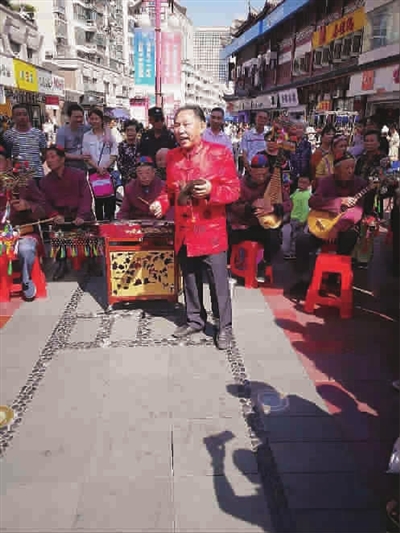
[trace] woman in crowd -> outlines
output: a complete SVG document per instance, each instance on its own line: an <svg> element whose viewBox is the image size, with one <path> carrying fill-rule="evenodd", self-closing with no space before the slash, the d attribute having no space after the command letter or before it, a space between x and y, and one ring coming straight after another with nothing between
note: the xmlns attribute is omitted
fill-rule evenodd
<svg viewBox="0 0 400 533"><path fill-rule="evenodd" d="M334 161L339 159L344 156L347 150L348 142L346 136L338 134L333 137L332 144L332 149L322 158L320 162L316 168L315 177L315 181L318 182L318 180L334 174Z"/></svg>
<svg viewBox="0 0 400 533"><path fill-rule="evenodd" d="M389 129L389 134L388 138L389 144L389 154L388 154L391 161L391 162L395 162L399 160L400 137L395 124L392 124Z"/></svg>
<svg viewBox="0 0 400 533"><path fill-rule="evenodd" d="M139 127L137 120L127 120L124 125L125 140L118 145L118 152L117 163L118 169L121 175L123 186L125 187L130 180L136 176L136 166L139 155L138 150L137 136Z"/></svg>
<svg viewBox="0 0 400 533"><path fill-rule="evenodd" d="M89 156L88 163L87 161L89 176L96 174L100 177L104 177L104 180L111 179L111 173L118 154L117 144L109 129L104 127L104 117L102 111L98 109L91 109L88 114L88 120L92 130L85 133L83 139L83 153ZM115 193L107 197L96 197L96 193L94 190L95 202L95 210L97 220L113 220L116 206L116 200Z"/></svg>
<svg viewBox="0 0 400 533"><path fill-rule="evenodd" d="M317 167L323 158L324 157L331 153L333 139L336 133L335 127L331 124L327 124L321 131L321 143L320 145L311 156L311 180L314 181L315 179Z"/></svg>

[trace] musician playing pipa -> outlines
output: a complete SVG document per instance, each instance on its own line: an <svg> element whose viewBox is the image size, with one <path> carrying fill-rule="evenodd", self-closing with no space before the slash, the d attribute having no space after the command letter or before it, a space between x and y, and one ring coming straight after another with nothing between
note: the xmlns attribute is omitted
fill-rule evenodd
<svg viewBox="0 0 400 533"><path fill-rule="evenodd" d="M359 223L362 219L364 208L364 198L375 185L374 183L369 184L366 180L355 176L355 159L346 152L342 157L334 161L334 175L321 179L315 192L309 200L310 212L308 220L309 233L299 235L296 241L296 270L299 278L291 290L292 293L305 294L310 280L309 263L310 253L315 252L325 241L337 243L337 254L351 256L359 235Z"/></svg>
<svg viewBox="0 0 400 533"><path fill-rule="evenodd" d="M37 225L31 224L45 217L44 199L33 177L24 170L20 172L18 167L11 168L9 156L5 147L0 144L0 210L1 230L0 243L2 254L11 251L6 249L12 244L14 253L18 258L20 263L23 293L25 300L32 301L36 295L36 287L31 278L31 273L38 249L42 245ZM27 232L22 235L16 231L19 226L23 227L28 224ZM8 267L12 268L11 260Z"/></svg>

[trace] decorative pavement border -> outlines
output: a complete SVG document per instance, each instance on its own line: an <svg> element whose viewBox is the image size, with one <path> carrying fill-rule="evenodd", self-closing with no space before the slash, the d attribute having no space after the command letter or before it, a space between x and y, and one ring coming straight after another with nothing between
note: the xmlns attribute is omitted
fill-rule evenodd
<svg viewBox="0 0 400 533"><path fill-rule="evenodd" d="M80 301L85 293L86 283L76 289L44 347L25 384L21 389L12 405L15 415L14 421L10 426L0 429L0 458L5 454L45 374L47 368L59 350L66 349L80 349L159 346L212 346L214 340L206 337L196 341L191 339L184 342L167 337L154 339L151 325L152 313L142 309L133 311L119 310L114 312L82 313L77 312ZM267 503L275 529L277 533L295 533L296 529L273 453L268 441L268 437L259 408L252 400L251 382L248 376L243 358L234 339L232 345L226 352L232 375L238 389L237 394L241 407L241 412L247 427L252 450L256 457L259 473L264 489ZM113 325L117 316L126 316L139 314L136 339L110 341ZM100 324L94 340L90 342L67 342L78 320L100 318ZM165 312L157 310L157 316L171 317L171 310Z"/></svg>

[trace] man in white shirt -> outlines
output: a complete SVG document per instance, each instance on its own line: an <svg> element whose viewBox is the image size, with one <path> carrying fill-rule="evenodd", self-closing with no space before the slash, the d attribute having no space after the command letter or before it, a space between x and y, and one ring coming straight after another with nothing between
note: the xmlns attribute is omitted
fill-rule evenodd
<svg viewBox="0 0 400 533"><path fill-rule="evenodd" d="M255 128L245 132L242 138L241 145L244 167L250 173L250 162L256 153L261 152L266 150L265 132L268 121L268 114L264 111L260 111L256 113L255 122Z"/></svg>
<svg viewBox="0 0 400 533"><path fill-rule="evenodd" d="M224 111L221 107L216 107L211 111L210 120L210 127L205 130L202 135L202 139L207 142L218 144L225 146L233 152L233 148L231 140L229 136L222 129L224 121Z"/></svg>

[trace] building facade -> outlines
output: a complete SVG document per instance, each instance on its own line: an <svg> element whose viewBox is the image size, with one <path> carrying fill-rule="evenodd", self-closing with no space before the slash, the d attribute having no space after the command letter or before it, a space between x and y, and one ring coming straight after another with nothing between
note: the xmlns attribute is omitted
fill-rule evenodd
<svg viewBox="0 0 400 533"><path fill-rule="evenodd" d="M185 103L196 103L208 112L213 106L224 105L221 85L207 73L195 68L194 59L194 30L193 25L187 14L187 9L175 1L173 9L169 1L161 1L161 39L162 51L161 74L161 89L164 112L168 123L172 122L175 110ZM153 3L138 0L129 4L128 11L128 25L130 49L129 68L134 78L134 96L131 100L131 115L145 123L147 119L147 108L155 104L155 15Z"/></svg>
<svg viewBox="0 0 400 533"><path fill-rule="evenodd" d="M128 65L129 57L127 25L128 0L33 0L29 3L35 8L35 16L39 29L44 35L44 47L45 61L55 66L66 80L67 90L66 100L79 102L86 106L95 105L113 108L129 108L129 93L131 82Z"/></svg>
<svg viewBox="0 0 400 533"><path fill-rule="evenodd" d="M388 13L399 13L398 1L373 0L365 2L361 0L332 0L326 3L315 0L285 0L276 5L266 7L243 33L239 35L222 51L221 58L229 62L230 77L235 83L234 95L227 97L229 111L249 121L257 109L265 109L273 115L283 110L312 119L316 115L330 111L363 115L373 109L366 106L367 100L356 86L362 72L390 67L399 63L398 33L396 47L393 41L396 37L395 16L388 18ZM393 98L398 91L398 82L395 75L390 92ZM374 38L378 27L386 38Z"/></svg>
<svg viewBox="0 0 400 533"><path fill-rule="evenodd" d="M366 110L367 115L378 113L386 124L399 123L399 103L400 99L399 84L399 52L400 30L400 0L367 0L365 4L366 24L364 31L362 53L359 59L361 70L352 76L350 82L349 94L361 100ZM382 59L386 59L383 65Z"/></svg>
<svg viewBox="0 0 400 533"><path fill-rule="evenodd" d="M34 18L34 12L28 13L24 10L16 11L0 5L0 110L1 124L11 116L12 106L16 103L24 103L28 108L32 124L36 127L41 127L46 117L46 113L56 116L65 95L65 83L64 79L48 69L44 68L44 37L40 32Z"/></svg>
<svg viewBox="0 0 400 533"><path fill-rule="evenodd" d="M220 55L222 48L226 45L230 38L230 29L227 27L196 27L194 33L194 65L197 70L201 70L216 81L223 84L227 84L228 80L228 66L226 62L221 60Z"/></svg>

